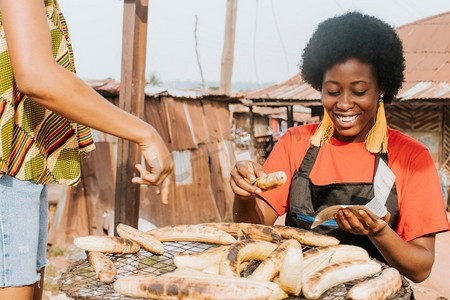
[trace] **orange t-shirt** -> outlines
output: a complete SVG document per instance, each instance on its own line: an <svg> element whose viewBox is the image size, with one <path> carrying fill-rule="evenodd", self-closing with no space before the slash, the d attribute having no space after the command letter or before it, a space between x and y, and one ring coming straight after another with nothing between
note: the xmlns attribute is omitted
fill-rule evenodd
<svg viewBox="0 0 450 300"><path fill-rule="evenodd" d="M449 230L450 228L445 210L443 197L437 170L427 148L415 140L395 130L389 128L388 155L388 166L396 176L395 182L397 190L399 213L397 232L402 239L409 241L424 235ZM364 142L358 143L345 143L332 138L329 144L324 144L320 150L310 174L311 181L316 185L322 185L338 183L373 182L375 170L375 155L368 152L364 146ZM294 172L298 170L305 154L311 145L310 138L315 131L318 124L290 128L277 143L264 165L265 172L269 173L282 170L288 175L288 180L282 187L260 194L280 216L288 210L290 185Z"/></svg>

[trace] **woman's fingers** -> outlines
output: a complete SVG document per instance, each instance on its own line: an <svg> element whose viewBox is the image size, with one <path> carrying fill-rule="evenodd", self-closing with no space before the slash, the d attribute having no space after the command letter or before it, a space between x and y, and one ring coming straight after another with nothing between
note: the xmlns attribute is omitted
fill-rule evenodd
<svg viewBox="0 0 450 300"><path fill-rule="evenodd" d="M388 213L383 217L381 218L384 222L388 223L390 220L391 215L390 212L386 212Z"/></svg>
<svg viewBox="0 0 450 300"><path fill-rule="evenodd" d="M248 191L237 186L236 182L232 180L230 180L230 184L232 189L235 194L241 197L249 197L253 194L252 193Z"/></svg>
<svg viewBox="0 0 450 300"><path fill-rule="evenodd" d="M361 223L364 224L365 227L370 228L374 228L376 225L376 221L373 220L365 211L361 209L361 210L358 211L361 217Z"/></svg>
<svg viewBox="0 0 450 300"><path fill-rule="evenodd" d="M140 177L136 177L132 178L132 182L137 184L154 185L160 185L159 191L160 197L162 203L167 204L169 195L170 188L170 184L171 180L169 175L172 169L163 171L157 175L151 173L147 170L141 165L137 163L136 168L140 174Z"/></svg>
<svg viewBox="0 0 450 300"><path fill-rule="evenodd" d="M381 219L372 219L368 213L363 210L358 211L359 216L356 216L351 210L347 209L342 209L336 214L335 218L340 228L354 234L367 235L375 235L387 226L385 219L389 220L390 214Z"/></svg>
<svg viewBox="0 0 450 300"><path fill-rule="evenodd" d="M139 173L140 175L140 177L134 177L132 180L133 183L142 184L152 185L156 185L157 180L157 176L154 174L145 169L142 165L138 164L136 164L135 167Z"/></svg>
<svg viewBox="0 0 450 300"><path fill-rule="evenodd" d="M139 173L141 177L136 177L132 179L132 182L140 184L154 185L158 185L162 184L165 179L169 176L172 171L174 167L172 156L168 155L163 160L163 156L158 152L156 148L150 148L142 151L142 153L146 162L149 167L148 171L144 166L140 164L136 164L135 167Z"/></svg>
<svg viewBox="0 0 450 300"><path fill-rule="evenodd" d="M348 221L345 215L343 210L341 208L336 215L336 220L340 228L346 230L346 231L350 231L352 227L351 226Z"/></svg>
<svg viewBox="0 0 450 300"><path fill-rule="evenodd" d="M340 228L354 234L365 234L366 231L363 224L360 221L352 212L351 210L347 209L342 209L337 213L339 221L338 224L341 223Z"/></svg>
<svg viewBox="0 0 450 300"><path fill-rule="evenodd" d="M261 190L253 185L253 183L257 177L261 176L264 172L261 166L251 161L238 161L235 165L231 172L230 184L234 193L239 196L244 197L249 197L253 194L261 193Z"/></svg>
<svg viewBox="0 0 450 300"><path fill-rule="evenodd" d="M252 195L253 194L257 194L261 193L261 190L253 185L249 183L244 179L241 177L240 179L234 180L230 179L230 182L232 189L234 193L240 196L248 197Z"/></svg>
<svg viewBox="0 0 450 300"><path fill-rule="evenodd" d="M170 176L167 176L161 184L161 187L160 192L161 190L160 196L161 202L164 204L168 204L168 200L170 187L170 183L171 181Z"/></svg>
<svg viewBox="0 0 450 300"><path fill-rule="evenodd" d="M236 165L236 169L240 177L246 180L247 182L252 183L256 180L257 176L256 178L255 170L251 163L249 162L242 166L240 166Z"/></svg>
<svg viewBox="0 0 450 300"><path fill-rule="evenodd" d="M261 190L252 184L248 182L248 181L241 177L236 181L236 185L241 188L246 190L252 193L260 193L261 191Z"/></svg>

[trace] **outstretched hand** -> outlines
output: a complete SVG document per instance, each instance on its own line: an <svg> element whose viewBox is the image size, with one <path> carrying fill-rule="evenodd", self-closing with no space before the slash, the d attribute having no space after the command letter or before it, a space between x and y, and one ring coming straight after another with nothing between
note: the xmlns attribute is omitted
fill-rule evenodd
<svg viewBox="0 0 450 300"><path fill-rule="evenodd" d="M261 193L261 189L257 188L253 184L257 178L265 174L265 173L261 165L249 160L244 160L237 162L231 172L230 183L232 189L236 196L242 199L250 198L255 194Z"/></svg>
<svg viewBox="0 0 450 300"><path fill-rule="evenodd" d="M340 228L350 233L355 234L362 235L375 236L381 232L387 225L388 227L388 222L391 216L389 212L383 217L379 219L373 219L363 210L359 210L359 215L355 215L350 209L345 208L339 210L337 214L335 215L335 219L339 227Z"/></svg>
<svg viewBox="0 0 450 300"><path fill-rule="evenodd" d="M167 204L170 184L170 174L172 171L174 166L173 159L170 153L160 137L156 142L144 145L140 145L140 149L145 160L150 169L148 170L140 164L136 164L136 169L140 172L140 177L131 178L133 183L150 185L160 185L161 202Z"/></svg>

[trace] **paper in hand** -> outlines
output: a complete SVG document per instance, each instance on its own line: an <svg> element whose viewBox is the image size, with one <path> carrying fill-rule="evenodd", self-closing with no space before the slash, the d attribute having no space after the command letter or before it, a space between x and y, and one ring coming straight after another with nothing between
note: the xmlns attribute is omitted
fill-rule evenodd
<svg viewBox="0 0 450 300"><path fill-rule="evenodd" d="M374 191L375 197L365 205L334 205L326 208L319 212L312 223L311 228L312 229L329 220L334 219L335 214L342 208L349 208L355 215L359 215L358 210L362 209L368 213L373 219L381 218L387 214L387 210L385 204L395 180L395 176L382 159L380 159L377 171L374 180Z"/></svg>

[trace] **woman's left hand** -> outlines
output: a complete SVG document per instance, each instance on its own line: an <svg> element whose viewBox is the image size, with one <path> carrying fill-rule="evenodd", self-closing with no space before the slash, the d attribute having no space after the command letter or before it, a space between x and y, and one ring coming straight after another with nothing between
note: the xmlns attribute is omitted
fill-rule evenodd
<svg viewBox="0 0 450 300"><path fill-rule="evenodd" d="M340 228L348 232L353 234L374 236L380 233L389 224L387 224L390 218L390 214L389 212L383 217L379 219L374 220L363 210L359 210L359 215L355 215L349 208L345 208L339 210L337 214L335 215L335 219L339 227Z"/></svg>

